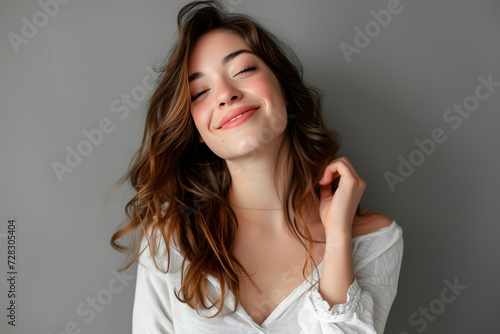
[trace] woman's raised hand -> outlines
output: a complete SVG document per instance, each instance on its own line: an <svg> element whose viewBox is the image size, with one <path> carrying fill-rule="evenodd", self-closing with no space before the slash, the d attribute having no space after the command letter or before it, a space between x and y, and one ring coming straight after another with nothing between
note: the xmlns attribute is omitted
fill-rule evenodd
<svg viewBox="0 0 500 334"><path fill-rule="evenodd" d="M342 156L333 160L325 169L323 177L319 183L320 187L320 216L326 232L334 231L340 233L346 233L351 237L352 229L352 224L356 210L366 186L366 182L357 174L352 165L346 157ZM337 189L332 193L332 182L339 177L340 177Z"/></svg>

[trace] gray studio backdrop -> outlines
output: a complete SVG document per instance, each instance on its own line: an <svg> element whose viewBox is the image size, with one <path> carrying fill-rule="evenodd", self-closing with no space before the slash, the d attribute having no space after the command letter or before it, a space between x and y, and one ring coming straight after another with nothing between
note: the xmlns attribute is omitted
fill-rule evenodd
<svg viewBox="0 0 500 334"><path fill-rule="evenodd" d="M291 45L303 62L305 80L324 93L324 117L328 126L340 132L343 139L341 154L347 156L368 185L361 201L362 207L383 213L396 220L404 231L405 248L397 296L386 325L386 333L498 333L500 254L498 221L500 93L500 3L496 1L379 0L375 1L224 0L231 11L249 13ZM109 239L125 217L123 207L133 194L128 183L104 201L104 191L124 173L142 137L147 102L153 91L154 73L151 68L161 66L176 34L176 15L186 1L93 0L87 1L40 0L0 1L0 95L1 111L0 134L1 161L0 234L0 330L1 334L130 333L137 263L121 275L114 271L125 264L126 256L111 249Z"/></svg>

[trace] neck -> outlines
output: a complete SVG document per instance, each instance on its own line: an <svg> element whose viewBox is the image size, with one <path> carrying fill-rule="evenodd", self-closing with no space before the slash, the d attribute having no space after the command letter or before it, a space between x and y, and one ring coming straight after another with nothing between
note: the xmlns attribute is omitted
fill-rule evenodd
<svg viewBox="0 0 500 334"><path fill-rule="evenodd" d="M255 224L275 225L276 228L281 229L286 222L282 213L282 204L285 200L284 188L289 185L291 178L291 164L289 150L289 142L285 140L285 144L282 152L278 157L278 151L281 141L285 139L284 132L281 136L277 137L271 142L253 151L248 156L241 156L234 160L226 160L227 165L231 175L231 183L228 196L229 202L235 213L246 221L250 221ZM278 171L277 175L276 186L274 179L274 171L276 167Z"/></svg>
<svg viewBox="0 0 500 334"><path fill-rule="evenodd" d="M227 165L231 175L231 183L229 191L229 201L232 206L243 208L260 210L281 209L284 196L283 190L283 186L289 184L291 176L290 173L291 166L286 166L286 161L289 156L289 144L286 140L285 145L280 157L278 157L278 150L281 142L284 138L284 132L281 136L277 137L271 142L264 146L258 148L245 156L241 156L234 160L226 160ZM277 176L276 184L275 186L274 173L276 167L278 171Z"/></svg>
<svg viewBox="0 0 500 334"><path fill-rule="evenodd" d="M281 141L277 139L273 142L267 145L262 150L253 153L252 157L244 157L236 161L226 160L232 178L228 196L229 202L238 219L239 224L279 234L286 233L289 229L282 208L285 197L285 190L291 182L291 164L290 143L286 140L282 153L278 157L278 149ZM299 209L307 224L321 222L318 206L314 203L313 198L305 199ZM274 170L276 162L278 171L276 186L274 184ZM290 222L294 220L291 203L287 203L289 208L290 216Z"/></svg>

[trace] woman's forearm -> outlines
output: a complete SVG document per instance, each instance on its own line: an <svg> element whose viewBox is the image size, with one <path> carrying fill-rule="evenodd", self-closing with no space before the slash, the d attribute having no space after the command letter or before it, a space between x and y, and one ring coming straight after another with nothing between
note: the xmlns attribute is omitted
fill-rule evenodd
<svg viewBox="0 0 500 334"><path fill-rule="evenodd" d="M347 292L354 280L353 266L352 261L352 255L351 234L347 232L330 231L326 231L326 245L321 277L319 285L319 292L325 300L329 303L330 307L337 304L344 304L347 300Z"/></svg>

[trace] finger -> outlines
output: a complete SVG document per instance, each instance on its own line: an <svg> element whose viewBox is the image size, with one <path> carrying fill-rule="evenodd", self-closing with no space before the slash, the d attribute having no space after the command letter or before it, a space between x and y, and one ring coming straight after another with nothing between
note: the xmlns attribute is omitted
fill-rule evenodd
<svg viewBox="0 0 500 334"><path fill-rule="evenodd" d="M334 179L332 183L328 183L320 185L320 198L323 199L324 199L333 195L336 191L338 187L338 182L339 184L340 177L338 177Z"/></svg>
<svg viewBox="0 0 500 334"><path fill-rule="evenodd" d="M319 189L320 197L322 199L328 198L329 197L333 195L333 191L331 185L329 184L324 184L326 185L321 185Z"/></svg>
<svg viewBox="0 0 500 334"><path fill-rule="evenodd" d="M339 157L339 161L342 161L346 166L349 170L351 175L355 178L359 178L359 176L356 171L355 169L347 157L343 156L341 157Z"/></svg>
<svg viewBox="0 0 500 334"><path fill-rule="evenodd" d="M321 180L320 183L322 185L330 184L336 178L344 176L344 180L349 179L354 179L359 177L352 166L339 158L340 159L336 159L326 167Z"/></svg>

